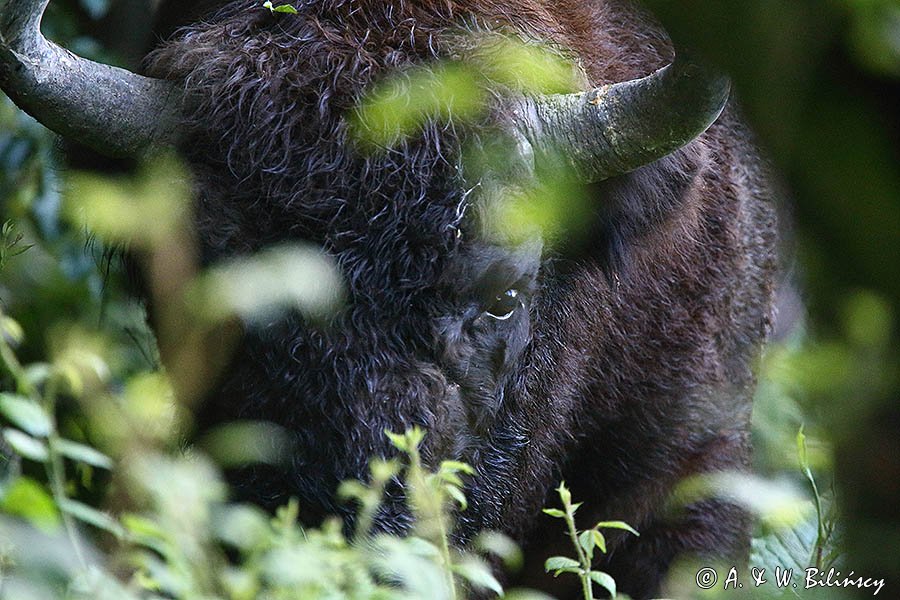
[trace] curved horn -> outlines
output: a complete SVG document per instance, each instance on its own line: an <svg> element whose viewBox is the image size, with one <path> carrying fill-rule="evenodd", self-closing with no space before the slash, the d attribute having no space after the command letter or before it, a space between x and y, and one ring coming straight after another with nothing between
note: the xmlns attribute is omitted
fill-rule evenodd
<svg viewBox="0 0 900 600"><path fill-rule="evenodd" d="M587 92L523 98L512 114L515 123L537 154L556 153L571 161L580 175L591 181L597 181L628 172L655 161L681 148L706 130L720 115L729 97L731 82L722 74L702 67L680 52L674 62L644 78L604 86Z"/></svg>
<svg viewBox="0 0 900 600"><path fill-rule="evenodd" d="M125 70L97 63L78 57L44 38L40 31L40 22L49 0L0 0L0 88L20 107L50 129L87 145L102 153L114 156L137 155L152 147L171 144L175 141L181 106L182 96L171 82L140 76Z"/></svg>

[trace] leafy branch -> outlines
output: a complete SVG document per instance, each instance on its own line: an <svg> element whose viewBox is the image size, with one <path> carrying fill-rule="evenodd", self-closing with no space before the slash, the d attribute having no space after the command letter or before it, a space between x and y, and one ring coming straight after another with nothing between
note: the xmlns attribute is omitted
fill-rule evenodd
<svg viewBox="0 0 900 600"><path fill-rule="evenodd" d="M437 547L450 599L461 597L454 576L460 576L474 586L488 589L499 595L503 594L502 587L485 562L474 556L451 551L449 540L449 504L454 503L462 510L466 509L467 503L462 490L463 486L461 475L474 475L474 469L467 464L456 461L443 461L435 472L429 472L423 466L419 448L425 434L421 428L415 426L402 435L385 431L393 445L407 455L409 463L405 479L409 488L410 504L416 518L418 536Z"/></svg>
<svg viewBox="0 0 900 600"><path fill-rule="evenodd" d="M20 245L25 235L21 232L17 232L15 224L11 221L7 219L0 228L0 271L4 268L10 258L20 255L33 247L33 244Z"/></svg>
<svg viewBox="0 0 900 600"><path fill-rule="evenodd" d="M576 530L574 515L582 503L572 503L571 493L562 481L557 489L564 509L546 508L543 512L553 517L563 519L566 523L571 541L576 552L576 558L556 556L548 558L545 563L545 570L553 573L555 577L563 573L574 573L580 578L584 600L594 600L592 582L596 583L608 591L612 598L616 598L616 582L608 573L592 569L595 548L605 554L607 550L606 539L599 529L615 529L627 531L637 536L640 534L629 525L622 521L600 521L592 528L581 531Z"/></svg>
<svg viewBox="0 0 900 600"><path fill-rule="evenodd" d="M58 510L74 553L83 568L88 567L73 518L107 531L120 539L123 535L123 529L106 514L68 497L66 489L65 459L71 460L91 468L112 469L113 463L111 459L95 449L75 441L64 438L59 434L55 417L57 400L63 390L75 396L83 387L80 373L64 359L51 364L39 364L23 367L16 357L13 348L23 340L22 328L12 319L0 313L0 364L16 384L16 393L0 392L0 414L13 426L3 428L2 432L5 442L20 458L43 464L46 474L53 502L34 500L47 497L42 487L33 480L21 476L3 496L3 507L6 511L34 517L38 522L51 523L57 518L56 509L51 509L42 515L31 513L53 506Z"/></svg>
<svg viewBox="0 0 900 600"><path fill-rule="evenodd" d="M298 14L298 10L291 5L290 4L274 6L270 0L268 0L263 4L263 8L269 9L273 13Z"/></svg>
<svg viewBox="0 0 900 600"><path fill-rule="evenodd" d="M797 449L800 466L803 473L810 485L813 493L816 514L817 534L810 561L817 568L822 570L825 566L825 552L831 545L834 532L834 520L826 515L823 506L823 500L814 476L809 459L806 438L802 425L797 433L796 438Z"/></svg>

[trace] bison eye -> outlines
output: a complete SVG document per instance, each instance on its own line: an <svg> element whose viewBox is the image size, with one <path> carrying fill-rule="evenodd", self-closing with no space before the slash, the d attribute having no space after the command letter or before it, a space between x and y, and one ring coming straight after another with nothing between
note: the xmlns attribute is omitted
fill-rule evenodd
<svg viewBox="0 0 900 600"><path fill-rule="evenodd" d="M519 294L518 290L512 288L495 297L485 310L486 315L498 320L504 320L509 319L518 307L520 303L518 298Z"/></svg>

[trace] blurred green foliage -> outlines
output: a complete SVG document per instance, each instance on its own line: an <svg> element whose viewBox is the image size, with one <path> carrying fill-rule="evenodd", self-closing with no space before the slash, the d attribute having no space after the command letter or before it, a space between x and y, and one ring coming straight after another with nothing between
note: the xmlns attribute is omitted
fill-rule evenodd
<svg viewBox="0 0 900 600"><path fill-rule="evenodd" d="M426 120L446 121L452 117L458 122L474 122L480 120L490 107L490 93L496 93L501 86L520 93L565 93L577 90L578 72L574 65L538 45L525 44L503 35L485 35L470 52L472 59L465 63L449 61L393 74L374 88L363 100L352 121L357 140L375 147L388 146L419 131Z"/></svg>
<svg viewBox="0 0 900 600"><path fill-rule="evenodd" d="M758 468L772 474L792 463L789 441L803 422L812 437L809 460L827 496L835 495L840 511L837 533L846 569L886 577L895 589L900 579L900 512L900 492L895 483L900 475L900 376L898 313L900 306L900 171L900 3L895 0L759 0L748 2L647 0L676 41L698 47L732 73L738 98L784 186L787 207L789 269L801 295L782 304L782 313L798 324L764 357L761 384L754 414Z"/></svg>

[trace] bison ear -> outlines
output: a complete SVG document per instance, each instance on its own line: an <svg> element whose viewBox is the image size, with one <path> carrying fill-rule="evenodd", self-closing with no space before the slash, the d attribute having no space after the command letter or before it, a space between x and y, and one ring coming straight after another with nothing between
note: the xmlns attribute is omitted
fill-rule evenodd
<svg viewBox="0 0 900 600"><path fill-rule="evenodd" d="M592 221L580 235L571 237L568 242L554 249L566 264L575 265L587 262L600 266L611 284L628 269L629 257L636 244L643 244L646 238L667 227L671 220L684 212L685 203L692 202L693 192L697 177L702 171L702 154L690 146L633 172L590 184L587 193L594 199Z"/></svg>

